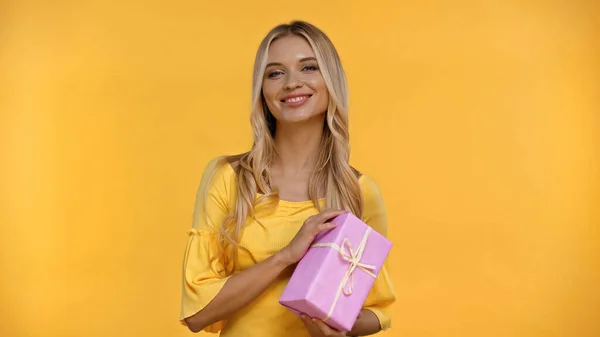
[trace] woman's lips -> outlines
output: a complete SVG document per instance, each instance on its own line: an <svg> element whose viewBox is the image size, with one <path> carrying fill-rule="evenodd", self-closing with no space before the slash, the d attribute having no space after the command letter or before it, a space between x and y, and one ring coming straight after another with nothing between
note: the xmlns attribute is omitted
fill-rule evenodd
<svg viewBox="0 0 600 337"><path fill-rule="evenodd" d="M283 102L286 106L293 107L297 107L301 106L306 103L311 96L312 95L305 95L301 96L298 96L290 98L283 100Z"/></svg>

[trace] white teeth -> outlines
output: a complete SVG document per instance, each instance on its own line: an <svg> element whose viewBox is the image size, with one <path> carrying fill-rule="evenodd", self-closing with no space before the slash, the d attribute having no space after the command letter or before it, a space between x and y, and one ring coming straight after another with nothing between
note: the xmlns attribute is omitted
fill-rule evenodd
<svg viewBox="0 0 600 337"><path fill-rule="evenodd" d="M297 102L302 101L308 98L309 97L303 96L302 97L298 97L287 99L286 102Z"/></svg>

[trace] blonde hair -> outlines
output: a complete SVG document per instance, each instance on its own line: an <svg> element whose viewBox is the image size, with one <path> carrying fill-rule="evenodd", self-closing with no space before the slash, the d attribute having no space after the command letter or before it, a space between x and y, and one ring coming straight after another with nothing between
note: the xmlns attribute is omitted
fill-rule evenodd
<svg viewBox="0 0 600 337"><path fill-rule="evenodd" d="M329 93L329 100L324 129L317 157L316 167L309 181L309 197L320 212L325 208L333 208L347 210L360 218L362 214L362 201L358 179L358 173L349 164L348 94L346 77L337 52L332 42L320 29L304 21L294 21L288 24L282 24L273 28L261 42L256 55L253 72L251 123L255 140L250 151L234 158L239 164L235 166L237 181L237 198L235 207L220 226L218 238L219 248L217 256L212 257L213 262L216 258L223 267L219 274L230 275L236 266L239 248L247 250L239 245L244 226L249 218L254 219L254 207L275 207L279 201L278 192L270 187L269 170L275 155L274 137L275 129L275 119L269 110L262 94L262 86L269 47L274 40L291 35L301 36L309 42L315 54L323 78ZM325 186L325 205L320 205L318 193L321 186ZM228 161L233 157L222 157L222 161Z"/></svg>

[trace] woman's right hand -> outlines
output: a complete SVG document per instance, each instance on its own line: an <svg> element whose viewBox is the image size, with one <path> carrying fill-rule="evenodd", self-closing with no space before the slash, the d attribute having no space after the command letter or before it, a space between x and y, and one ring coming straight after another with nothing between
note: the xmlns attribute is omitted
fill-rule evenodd
<svg viewBox="0 0 600 337"><path fill-rule="evenodd" d="M347 212L340 210L328 210L321 213L308 217L305 221L300 229L290 243L278 253L282 259L287 265L291 265L297 263L306 253L318 233L325 230L331 229L336 227L336 225L327 221Z"/></svg>

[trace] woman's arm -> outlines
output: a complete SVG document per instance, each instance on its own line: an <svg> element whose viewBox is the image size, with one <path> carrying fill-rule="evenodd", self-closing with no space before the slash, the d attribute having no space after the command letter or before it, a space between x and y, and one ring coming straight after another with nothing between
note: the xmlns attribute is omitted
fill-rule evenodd
<svg viewBox="0 0 600 337"><path fill-rule="evenodd" d="M376 315L368 309L361 310L352 330L345 333L335 330L324 323L323 321L303 315L301 317L311 337L351 337L372 335L380 331L381 327L380 323Z"/></svg>
<svg viewBox="0 0 600 337"><path fill-rule="evenodd" d="M309 217L296 235L286 247L272 256L240 273L232 275L224 284L213 300L201 310L195 314L185 319L186 324L191 331L197 332L214 323L227 318L234 313L247 305L265 291L272 282L289 266L299 261L305 254L317 234L322 231L334 228L335 224L325 222L343 213L344 212L331 210Z"/></svg>
<svg viewBox="0 0 600 337"><path fill-rule="evenodd" d="M381 330L380 322L376 315L371 311L367 309L362 309L351 331L347 332L346 336L365 336L375 334Z"/></svg>
<svg viewBox="0 0 600 337"><path fill-rule="evenodd" d="M207 326L224 319L245 306L265 291L266 289L290 264L286 261L281 253L277 253L252 267L230 277L225 283L223 287L211 302L204 308L196 314L185 319L185 321L189 329L194 332L199 332Z"/></svg>

